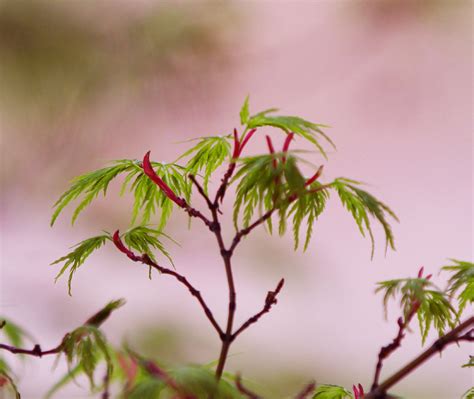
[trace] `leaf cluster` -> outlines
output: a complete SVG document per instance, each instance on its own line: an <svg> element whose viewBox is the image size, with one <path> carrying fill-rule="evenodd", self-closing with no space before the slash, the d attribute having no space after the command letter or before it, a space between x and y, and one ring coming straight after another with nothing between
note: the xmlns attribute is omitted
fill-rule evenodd
<svg viewBox="0 0 474 399"><path fill-rule="evenodd" d="M60 197L54 205L55 209L51 221L51 226L55 223L61 212L70 204L78 198L79 202L74 211L72 217L73 225L81 212L96 198L101 194L106 195L110 183L121 174L125 175L121 190L122 195L127 190L133 193L134 199L131 224L140 219L140 224L147 224L153 215L160 211L160 219L159 228L163 229L172 212L173 202L144 174L140 161L123 159L115 161L109 166L79 176L72 180L70 188L64 193ZM191 184L185 176L185 168L175 163L166 163L152 162L153 168L166 184L179 196L189 199L191 191Z"/></svg>
<svg viewBox="0 0 474 399"><path fill-rule="evenodd" d="M343 387L335 385L329 385L319 385L316 389L313 399L352 399L354 395Z"/></svg>
<svg viewBox="0 0 474 399"><path fill-rule="evenodd" d="M231 152L231 135L225 136L215 136L201 137L196 145L184 153L178 160L189 157L185 167L185 172L188 174L198 175L203 170L204 185L204 189L207 194L209 180L213 172L227 160L228 160Z"/></svg>
<svg viewBox="0 0 474 399"><path fill-rule="evenodd" d="M322 129L329 127L326 125L314 123L297 116L272 115L279 110L275 108L268 109L251 116L249 109L249 98L247 97L240 111L240 116L241 124L250 129L261 127L272 127L280 129L287 133L292 132L308 141L317 147L317 148L325 158L327 158L327 154L320 142L321 138L328 143L335 149L335 146L331 139L326 135Z"/></svg>
<svg viewBox="0 0 474 399"><path fill-rule="evenodd" d="M175 397L178 393L180 397L190 397L198 399L207 399L211 396L217 399L234 399L241 398L240 394L237 390L232 382L232 378L225 374L222 380L218 382L215 377L213 370L206 366L189 366L169 369L159 366L168 377L172 379L176 386L171 386L165 378L152 373L147 369L146 363L150 362L133 353L132 357L127 349L124 351L118 351L115 359L121 359L115 364L114 375L114 380L122 384L122 397L128 399L164 399Z"/></svg>
<svg viewBox="0 0 474 399"><path fill-rule="evenodd" d="M419 324L423 345L431 328L434 327L440 336L443 335L448 327L454 327L457 319L457 314L446 293L440 290L426 278L406 278L404 279L396 279L379 282L376 292L384 292L383 302L386 312L389 300L400 297L400 303L405 320L408 321L412 312L415 308Z"/></svg>
<svg viewBox="0 0 474 399"><path fill-rule="evenodd" d="M393 232L386 218L390 217L396 221L399 221L394 212L385 204L366 191L363 190L358 187L361 183L357 181L345 178L337 178L331 185L337 192L342 203L351 214L363 236L368 232L372 245L372 257L374 250L374 239L369 216L375 218L380 224L384 230L386 243L386 252L389 246L393 250L395 249Z"/></svg>
<svg viewBox="0 0 474 399"><path fill-rule="evenodd" d="M113 241L110 233L104 232L104 234L86 239L75 245L69 253L51 263L54 265L63 263L62 267L55 278L56 281L68 270L68 292L71 295L73 277L78 268L84 264L91 254L100 248L108 241ZM126 231L121 237L130 248L137 251L141 254L147 254L151 259L156 260L155 250L160 253L172 263L172 260L169 253L160 239L160 237L164 237L173 241L169 236L159 230L153 229L147 226L136 226Z"/></svg>
<svg viewBox="0 0 474 399"><path fill-rule="evenodd" d="M105 336L99 328L109 317L111 313L123 306L126 302L122 299L111 301L87 320L83 325L68 333L64 337L61 344L61 351L58 356L65 355L68 366L68 373L59 380L48 392L46 396L49 399L61 389L77 377L82 374L86 376L89 382L91 391L97 391L104 388L104 384L108 384L114 372L114 361L115 353L111 346L109 345ZM107 378L98 385L95 380L95 375L98 368L101 363L105 364L106 369L105 371Z"/></svg>
<svg viewBox="0 0 474 399"><path fill-rule="evenodd" d="M447 292L454 297L457 293L458 305L458 310L459 316L462 314L468 304L474 303L474 263L453 259L451 259L452 265L442 267L443 270L453 273L448 282Z"/></svg>

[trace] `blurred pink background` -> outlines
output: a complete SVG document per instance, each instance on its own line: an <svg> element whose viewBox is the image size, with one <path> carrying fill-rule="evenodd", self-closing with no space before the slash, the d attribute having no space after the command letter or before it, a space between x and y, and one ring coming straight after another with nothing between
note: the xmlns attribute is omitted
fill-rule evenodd
<svg viewBox="0 0 474 399"><path fill-rule="evenodd" d="M314 239L307 253L293 252L291 238L268 237L262 229L240 247L234 265L238 290L238 323L260 310L267 292L284 276L287 283L276 307L233 345L228 367L271 389L271 398L285 398L308 380L349 386L359 382L369 388L378 350L395 336L398 313L395 305L384 322L381 297L374 294L375 282L390 278L413 276L421 265L443 287L446 276L436 274L449 257L473 261L472 48L472 3L468 1L312 1L156 2L149 0L51 3L6 1L0 3L0 60L1 66L0 123L2 148L0 313L27 327L44 348L55 345L64 335L111 299L125 297L128 303L105 324L105 333L118 345L125 339L140 350L172 364L213 361L218 355L218 341L194 300L170 278L156 275L149 282L146 269L129 262L109 247L92 256L73 281L73 297L68 297L65 279L52 283L58 268L48 264L66 253L71 245L104 229L126 228L130 215L130 198L118 198L115 190L88 209L73 229L66 214L52 230L49 225L52 206L73 176L100 167L112 159L139 158L150 148L155 160L173 161L187 146L179 141L206 135L230 133L239 124L238 113L245 96L250 93L251 113L272 107L332 126L328 133L338 146L327 162L314 153L314 164L325 163L325 182L340 175L369 182L370 190L393 208L402 222L394 226L397 250L384 256L382 231L376 231L376 257L370 262L370 243L362 238L334 195L315 229ZM186 218L176 212L167 230L183 247L169 247L177 266L202 292L220 321L225 320L227 295L224 271L212 237L196 222L186 231ZM459 368L468 360L468 346L451 347L399 384L393 393L414 399L456 399L474 382L471 370ZM65 369L61 366L51 373L52 359L32 360L18 367L24 398L40 398ZM387 376L423 350L416 328L385 366L383 376ZM87 398L83 388L71 386L57 397ZM228 197L226 238L233 235ZM263 149L263 133L255 139Z"/></svg>

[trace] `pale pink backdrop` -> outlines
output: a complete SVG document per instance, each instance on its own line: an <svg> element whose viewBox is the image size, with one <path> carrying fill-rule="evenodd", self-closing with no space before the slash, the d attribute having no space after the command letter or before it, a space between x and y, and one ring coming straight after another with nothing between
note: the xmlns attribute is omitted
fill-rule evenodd
<svg viewBox="0 0 474 399"><path fill-rule="evenodd" d="M20 118L2 113L2 166L8 177L2 180L0 312L29 328L44 348L54 345L68 329L75 327L111 298L125 297L129 303L108 321L104 329L114 343L140 341L138 330L158 328L169 339L178 341L176 352L157 349L156 355L181 362L210 362L219 353L215 336L192 297L172 280L158 274L149 282L146 271L109 248L96 253L75 276L72 297L68 297L64 279L53 285L56 269L48 263L67 252L69 246L104 229L127 228L130 201L112 196L93 205L72 229L65 214L54 229L48 228L52 205L74 175L102 166L108 159L139 158L150 148L154 159L172 161L187 146L176 142L203 135L228 133L238 122L238 110L248 93L252 111L273 107L333 126L327 131L337 144L337 152L331 152L329 163L314 153L314 163L325 163L325 180L342 175L370 183L370 189L393 208L402 222L394 226L397 250L384 256L382 231L376 230L376 257L370 262L370 243L363 239L335 196L316 227L312 245L306 253L293 252L290 238L270 237L260 230L240 247L235 265L238 294L238 322L259 310L267 293L282 276L287 280L277 306L234 344L228 367L268 386L281 379L288 382L274 388L273 398L287 397L307 380L350 386L357 382L369 387L378 349L396 334L397 307L390 308L388 321L384 321L380 297L374 294L375 281L414 275L422 264L443 287L445 276L436 274L449 257L472 261L473 235L472 94L471 3L459 1L392 2L328 1L245 1L228 3L236 17L229 20L223 45L225 55L196 70L183 57L183 76L175 81L150 79L138 90L126 87L115 90L87 109L40 124L26 113ZM204 294L220 321L226 313L225 275L213 240L196 221L189 232L183 228L186 219L177 213L167 231L183 245L170 248L179 271L187 275ZM459 367L468 360L469 347L452 347L415 372L393 391L401 396L422 399L456 399L473 383L472 372ZM24 398L39 398L64 369L51 373L52 360L33 360L20 368ZM416 327L396 354L385 364L385 377L422 350ZM109 1L100 3L104 11L146 13L152 1L121 2L116 6ZM85 397L83 389L72 387L57 397ZM263 130L255 137L259 148L263 148ZM34 130L49 132L24 140ZM231 222L224 235L231 238ZM225 213L230 222L229 203Z"/></svg>

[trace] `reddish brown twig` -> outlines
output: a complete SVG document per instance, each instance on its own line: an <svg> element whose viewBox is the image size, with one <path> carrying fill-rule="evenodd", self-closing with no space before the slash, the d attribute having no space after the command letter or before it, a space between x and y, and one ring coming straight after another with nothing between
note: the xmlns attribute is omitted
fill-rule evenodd
<svg viewBox="0 0 474 399"><path fill-rule="evenodd" d="M236 375L235 384L238 391L249 399L261 399L261 397L253 392L251 391L243 385L240 373Z"/></svg>
<svg viewBox="0 0 474 399"><path fill-rule="evenodd" d="M236 166L236 161L240 156L245 146L257 130L258 129L253 129L245 134L241 141L240 141L238 137L238 133L235 128L233 132L234 138L234 147L231 161L221 181L221 184L216 193L215 199L213 205L217 208L220 201L222 204L229 182L235 170Z"/></svg>
<svg viewBox="0 0 474 399"><path fill-rule="evenodd" d="M142 163L144 172L163 192L165 195L177 205L187 212L191 217L195 217L201 219L212 231L212 225L211 221L207 218L198 210L189 205L185 199L178 197L170 187L157 175L152 166L149 158L150 156L150 150L145 155Z"/></svg>
<svg viewBox="0 0 474 399"><path fill-rule="evenodd" d="M196 187L201 196L204 198L210 210L211 209L215 206L214 205L209 198L204 189L199 183L196 178L193 174L188 174L189 178Z"/></svg>
<svg viewBox="0 0 474 399"><path fill-rule="evenodd" d="M387 398L387 391L410 374L412 372L437 353L439 353L448 345L462 341L474 342L474 329L471 329L464 333L467 329L474 325L474 315L463 322L446 334L437 340L427 349L401 369L364 396L364 399L383 399Z"/></svg>
<svg viewBox="0 0 474 399"><path fill-rule="evenodd" d="M398 332L396 336L391 343L387 345L382 347L378 355L378 360L376 365L374 377L371 389L374 390L378 385L383 365L384 360L388 357L401 346L402 341L405 337L405 333L411 321L416 314L420 306L419 301L413 297L410 311L406 316L405 314L405 319L401 317L397 320L398 328ZM425 268L421 267L418 272L417 278L423 278L423 272ZM431 274L425 278L427 282L431 279Z"/></svg>
<svg viewBox="0 0 474 399"><path fill-rule="evenodd" d="M210 309L204 300L199 290L198 290L192 285L189 282L184 276L172 270L159 265L155 262L146 254L139 256L135 254L124 245L120 238L118 229L113 236L113 242L120 251L128 256L132 261L144 263L160 272L160 273L170 275L177 279L181 283L186 286L192 295L197 299L204 311L208 319L221 337L223 335L223 331L215 319Z"/></svg>
<svg viewBox="0 0 474 399"><path fill-rule="evenodd" d="M275 290L268 292L266 297L264 306L262 310L253 316L243 323L241 327L234 332L232 336L232 340L236 339L235 338L252 324L257 322L263 315L271 310L271 307L277 303L277 296L283 287L284 283L283 277L279 282Z"/></svg>
<svg viewBox="0 0 474 399"><path fill-rule="evenodd" d="M57 354L61 352L63 348L63 343L54 348L46 351L43 351L40 346L41 345L36 345L30 350L19 348L12 346L4 344L0 344L0 349L8 351L14 354L19 354L32 356L36 357L40 357L48 355Z"/></svg>

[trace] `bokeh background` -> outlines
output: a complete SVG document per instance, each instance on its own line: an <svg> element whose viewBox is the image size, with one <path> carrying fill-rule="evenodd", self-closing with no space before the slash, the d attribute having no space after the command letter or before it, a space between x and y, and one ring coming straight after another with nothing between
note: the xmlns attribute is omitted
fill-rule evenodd
<svg viewBox="0 0 474 399"><path fill-rule="evenodd" d="M451 257L472 261L473 236L472 93L472 2L459 0L377 0L172 2L145 0L72 1L2 0L0 6L1 251L0 313L27 327L45 348L57 343L63 335L112 298L125 297L129 303L109 320L104 329L114 343L129 342L134 348L171 365L215 361L219 349L213 331L188 293L169 278L157 276L149 282L146 271L109 248L96 253L76 275L72 297L68 297L65 280L52 283L58 268L49 265L73 244L104 229L126 228L130 215L130 200L112 195L93 204L73 229L64 215L53 230L49 226L52 205L72 177L119 158L139 158L150 148L156 160L173 161L186 147L181 141L203 135L229 133L238 123L238 110L249 93L253 112L272 107L333 126L328 132L339 147L325 164L325 179L343 175L368 181L372 191L393 207L402 222L395 226L397 251L384 255L381 231L377 231L378 246L374 260L370 261L370 243L363 239L335 197L317 225L313 244L305 254L293 252L290 238L269 237L262 229L240 247L235 264L238 293L238 323L261 308L267 291L284 275L287 283L277 306L234 344L228 366L265 388L269 398L284 398L309 380L348 386L359 382L369 387L378 349L395 335L397 311L392 307L385 322L380 297L374 295L375 281L414 274L422 264L432 274ZM185 217L176 213L167 230L182 246L170 248L178 269L201 289L220 321L225 319L227 298L224 271L212 239L197 222L187 231ZM397 386L396 393L409 398L456 399L474 382L471 371L459 368L468 358L469 347L451 347ZM33 360L17 368L25 398L39 398L64 371L63 365L52 371L52 359ZM386 363L384 375L396 370L422 349L416 327L401 349ZM58 396L64 398L86 398L85 389L74 385ZM441 286L446 277L435 275ZM324 162L314 153L315 164ZM230 239L232 228L224 232Z"/></svg>

